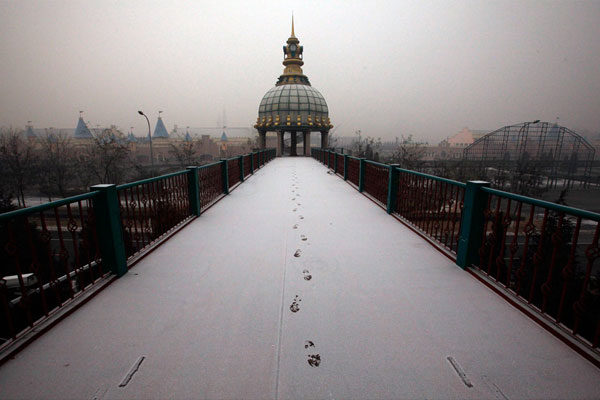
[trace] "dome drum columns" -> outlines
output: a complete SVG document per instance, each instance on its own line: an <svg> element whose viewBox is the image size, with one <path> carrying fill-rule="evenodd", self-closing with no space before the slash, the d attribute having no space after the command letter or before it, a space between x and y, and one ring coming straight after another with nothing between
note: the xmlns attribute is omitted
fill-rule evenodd
<svg viewBox="0 0 600 400"><path fill-rule="evenodd" d="M259 131L259 142L258 144L260 149L265 149L266 147L266 131Z"/></svg>
<svg viewBox="0 0 600 400"><path fill-rule="evenodd" d="M311 131L288 131L290 134L290 156L304 156L311 157ZM284 142L286 131L281 131L277 131L277 146L276 153L278 157L283 156L285 151L285 146ZM298 134L302 134L303 146L300 153L298 150Z"/></svg>
<svg viewBox="0 0 600 400"><path fill-rule="evenodd" d="M327 149L328 147L328 132L321 132L321 148L323 149Z"/></svg>

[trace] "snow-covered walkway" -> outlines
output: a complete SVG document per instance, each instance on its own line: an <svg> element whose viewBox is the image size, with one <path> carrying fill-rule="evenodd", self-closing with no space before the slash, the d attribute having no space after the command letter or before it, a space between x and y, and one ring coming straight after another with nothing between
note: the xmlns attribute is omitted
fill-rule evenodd
<svg viewBox="0 0 600 400"><path fill-rule="evenodd" d="M328 174L326 168L310 158L278 158L153 252L122 277L0 368L0 398L73 398L84 399L145 398L482 398L501 399L540 398L600 398L600 371L473 278L338 177ZM447 357L464 373L462 378Z"/></svg>

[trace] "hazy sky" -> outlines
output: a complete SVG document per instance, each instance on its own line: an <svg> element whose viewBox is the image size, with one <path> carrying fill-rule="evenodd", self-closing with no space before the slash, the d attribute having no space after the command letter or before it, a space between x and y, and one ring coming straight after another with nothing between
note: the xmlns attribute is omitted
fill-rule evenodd
<svg viewBox="0 0 600 400"><path fill-rule="evenodd" d="M228 126L251 126L256 120L259 102L282 72L282 46L290 34L290 15L294 11L297 36L304 47L305 74L328 102L332 124L341 126L336 134L351 135L357 129L368 135L385 138L411 134L435 142L467 126L473 129L495 129L505 125L535 119L554 121L558 115L563 126L600 132L600 2L502 1L459 2L455 1L264 1L51 1L0 1L0 125L24 126L31 119L35 127L75 128L79 110L85 110L85 120L103 126L115 124L125 131L134 126L136 136L146 133L145 120L136 113L140 108L150 115L153 128L159 109L169 130L177 123L180 127L216 126L225 107Z"/></svg>

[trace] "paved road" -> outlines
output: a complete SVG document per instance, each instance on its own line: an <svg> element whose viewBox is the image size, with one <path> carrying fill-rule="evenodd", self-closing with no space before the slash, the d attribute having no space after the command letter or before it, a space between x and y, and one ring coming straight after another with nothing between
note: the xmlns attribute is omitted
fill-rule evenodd
<svg viewBox="0 0 600 400"><path fill-rule="evenodd" d="M180 232L92 300L0 368L0 398L282 398L485 398L496 399L545 398L600 398L600 371L501 299L359 193L314 160L303 158L277 159Z"/></svg>

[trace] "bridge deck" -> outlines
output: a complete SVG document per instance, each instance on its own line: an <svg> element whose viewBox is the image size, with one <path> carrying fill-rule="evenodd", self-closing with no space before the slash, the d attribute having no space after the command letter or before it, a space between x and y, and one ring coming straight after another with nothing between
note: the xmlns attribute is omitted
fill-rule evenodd
<svg viewBox="0 0 600 400"><path fill-rule="evenodd" d="M0 368L0 398L388 398L600 398L600 371L455 265L432 247L314 160L305 158L277 159L135 266L132 270ZM118 387L141 355L146 357L125 387ZM447 359L452 356L473 386L468 388ZM319 367L308 365L309 355L320 355ZM289 308L295 300L300 309L295 313Z"/></svg>

